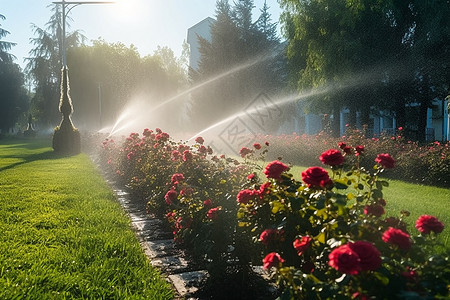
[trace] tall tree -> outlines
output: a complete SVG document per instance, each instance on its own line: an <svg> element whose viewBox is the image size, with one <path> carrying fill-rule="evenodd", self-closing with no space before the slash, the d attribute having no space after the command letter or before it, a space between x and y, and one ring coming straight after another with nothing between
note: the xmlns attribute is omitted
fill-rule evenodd
<svg viewBox="0 0 450 300"><path fill-rule="evenodd" d="M276 94L285 83L281 84L282 80L279 52L284 53L277 48L280 44L275 31L276 25L271 22L267 5L263 6L261 16L254 22L252 12L255 3L251 0L243 0L235 1L233 8L227 0L218 0L216 4L216 21L210 26L211 41L199 38L201 57L198 70L191 70L190 75L194 87L202 86L191 95L191 111L190 115L194 126L198 129L203 128L243 110L259 93Z"/></svg>
<svg viewBox="0 0 450 300"><path fill-rule="evenodd" d="M35 46L29 53L30 57L26 59L28 60L25 71L30 75L31 79L35 86L35 94L32 100L33 105L38 114L37 117L41 125L45 127L53 127L59 123L60 119L60 114L58 107L60 92L60 77L62 65L62 21L61 6L58 4L49 5L53 13L50 19L46 24L46 28L43 29L33 24L34 34L37 36L30 40ZM77 30L66 35L66 46L69 50L82 44L85 38Z"/></svg>
<svg viewBox="0 0 450 300"><path fill-rule="evenodd" d="M13 62L14 56L7 52L16 44L14 43L1 40L10 33L8 31L0 27L0 129L0 133L6 133L15 126L19 117L24 114L28 107L28 99L24 85L24 77L19 66ZM4 16L0 14L0 19L5 19Z"/></svg>
<svg viewBox="0 0 450 300"><path fill-rule="evenodd" d="M8 35L9 33L10 32L2 28L0 23L0 61L11 61L15 57L9 53L7 52L16 44L14 43L2 40L1 39ZM0 14L0 20L4 20L7 18L6 17Z"/></svg>

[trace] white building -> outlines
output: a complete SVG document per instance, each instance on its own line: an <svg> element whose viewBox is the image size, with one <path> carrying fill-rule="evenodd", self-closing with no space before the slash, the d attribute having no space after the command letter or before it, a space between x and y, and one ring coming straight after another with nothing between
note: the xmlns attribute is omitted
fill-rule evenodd
<svg viewBox="0 0 450 300"><path fill-rule="evenodd" d="M211 41L211 36L210 27L215 21L212 17L208 17L203 20L188 29L187 34L187 42L190 46L190 50L189 65L192 69L198 70L198 66L201 56L199 50L200 46L198 40L198 36L208 41Z"/></svg>

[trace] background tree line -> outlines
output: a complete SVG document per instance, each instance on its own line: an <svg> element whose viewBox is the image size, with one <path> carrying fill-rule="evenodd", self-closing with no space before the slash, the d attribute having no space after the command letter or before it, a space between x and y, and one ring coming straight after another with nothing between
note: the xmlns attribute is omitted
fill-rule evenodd
<svg viewBox="0 0 450 300"><path fill-rule="evenodd" d="M211 41L199 37L201 57L198 70L189 69L190 87L204 86L191 92L188 115L193 129L200 129L242 110L260 93L264 92L274 99L284 92L294 89L300 92L315 90L322 92L307 100L307 110L318 113L332 114L334 132L338 133L339 113L344 107L350 110L349 126L355 126L358 114L362 124L369 124L371 115L381 110L390 112L396 117L397 125L416 132L418 139L425 139L426 113L435 98L443 100L449 93L450 71L450 0L421 1L417 0L312 0L306 1L278 0L283 12L280 21L285 42L281 42L277 34L277 23L272 21L266 3L259 11L259 16L253 20L254 1L250 0L235 0L231 6L229 0L217 0L216 5L216 20L211 27ZM87 46L84 38L77 30L67 35L68 61L70 70L71 92L75 108L74 116L77 126L96 129L117 119L122 108L134 98L139 98L151 108L187 89L187 77L183 60L175 57L169 48L159 48L152 54L142 58L135 47L119 43L111 44L98 40ZM61 17L59 5L52 5L53 15L44 29L35 26L34 48L31 52L25 72L35 87L30 104L33 115L42 127L52 127L58 124L60 117L58 110L61 57ZM26 92L23 87L24 77L8 51L13 44L0 40L1 75L0 87L4 89L0 96L2 130L13 127L19 115L27 110ZM162 126L180 124L187 99L183 98L167 106L166 117L161 118ZM0 39L9 33L0 28ZM220 80L209 82L218 76Z"/></svg>
<svg viewBox="0 0 450 300"><path fill-rule="evenodd" d="M143 106L147 107L158 104L179 91L186 84L185 67L182 60L175 57L171 49L159 47L152 55L141 57L136 48L132 45L128 47L121 43L108 43L100 39L92 41L92 45L85 45L86 38L77 31L66 33L67 61L69 68L70 92L74 105L73 120L78 128L90 130L98 130L103 126L113 124L126 105L135 97L139 97ZM52 5L53 15L44 29L34 26L36 37L31 40L35 46L31 51L26 70L32 79L35 86L35 92L32 98L33 114L43 128L51 128L57 125L61 119L58 106L60 92L61 46L61 37L62 23L60 5Z"/></svg>
<svg viewBox="0 0 450 300"><path fill-rule="evenodd" d="M409 0L405 1L387 0L315 0L307 1L279 0L283 12L281 19L285 36L289 42L288 48L290 81L298 90L328 88L330 91L310 99L311 109L316 112L334 114L334 132L339 135L339 111L343 108L350 108L350 126L354 126L357 112L361 113L363 125L369 123L369 114L381 110L392 111L396 118L397 125L416 132L419 140L425 139L427 109L432 106L432 100L437 98L443 101L449 92L450 74L450 1L446 0L423 1ZM408 107L416 109L413 114L408 114Z"/></svg>

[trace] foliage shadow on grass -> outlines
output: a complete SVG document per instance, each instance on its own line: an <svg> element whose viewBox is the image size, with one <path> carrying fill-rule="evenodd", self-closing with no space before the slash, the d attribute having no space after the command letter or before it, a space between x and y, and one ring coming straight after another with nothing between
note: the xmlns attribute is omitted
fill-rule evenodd
<svg viewBox="0 0 450 300"><path fill-rule="evenodd" d="M9 165L2 167L0 167L0 172L10 169L12 169L18 166L36 161L41 160L51 160L69 157L69 155L65 155L57 154L52 150L49 150L44 152L35 154L24 155L6 156L0 156L0 158L12 158L21 159L21 161L13 163Z"/></svg>

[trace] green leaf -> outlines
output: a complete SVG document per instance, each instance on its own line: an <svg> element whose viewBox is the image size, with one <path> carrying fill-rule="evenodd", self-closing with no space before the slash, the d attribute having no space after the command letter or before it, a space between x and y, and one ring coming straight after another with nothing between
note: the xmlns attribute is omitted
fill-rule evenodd
<svg viewBox="0 0 450 300"><path fill-rule="evenodd" d="M318 241L322 244L325 244L326 240L325 242L325 233L323 232L321 233L315 237L317 241Z"/></svg>
<svg viewBox="0 0 450 300"><path fill-rule="evenodd" d="M389 283L389 278L385 275L379 272L374 272L375 279L376 277L383 285L387 286Z"/></svg>
<svg viewBox="0 0 450 300"><path fill-rule="evenodd" d="M285 209L285 205L279 201L274 201L272 204L272 213L275 214L279 212L279 211L283 211Z"/></svg>
<svg viewBox="0 0 450 300"><path fill-rule="evenodd" d="M347 179L335 179L334 182L335 187L338 189L346 189L348 188L348 184Z"/></svg>
<svg viewBox="0 0 450 300"><path fill-rule="evenodd" d="M374 189L372 192L373 199L378 199L383 198L383 192L382 194L381 190L377 189Z"/></svg>
<svg viewBox="0 0 450 300"><path fill-rule="evenodd" d="M378 181L385 187L389 187L389 182L387 181Z"/></svg>

